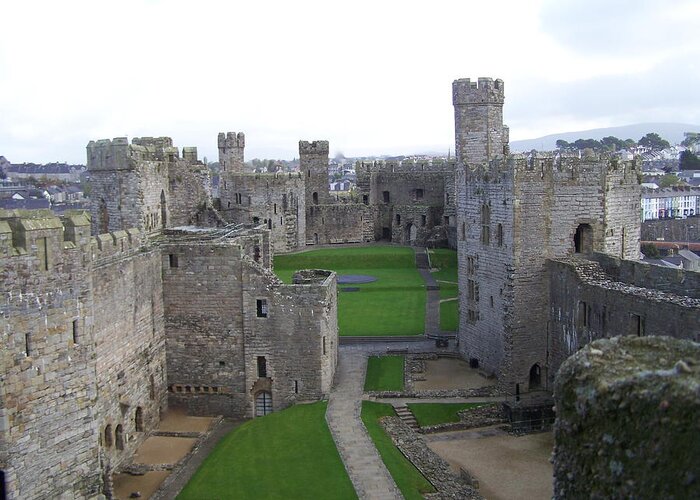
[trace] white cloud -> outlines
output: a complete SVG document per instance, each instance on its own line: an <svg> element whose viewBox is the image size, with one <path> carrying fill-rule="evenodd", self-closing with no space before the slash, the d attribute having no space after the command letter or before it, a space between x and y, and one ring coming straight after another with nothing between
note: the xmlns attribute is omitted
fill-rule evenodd
<svg viewBox="0 0 700 500"><path fill-rule="evenodd" d="M697 54L697 30L668 33L687 24L686 15L699 13L692 2L677 2L662 9L643 1L632 16L601 3L587 9L548 1L450 2L382 1L308 2L125 1L12 2L3 7L3 36L0 51L0 153L12 161L84 161L84 145L91 139L129 135L171 135L178 146L195 145L210 159L216 158L216 133L228 130L247 132L247 156L295 156L298 139L330 139L332 148L348 155L412 152L435 146L447 148L453 141L451 81L461 77L493 76L506 80L506 117L512 127L512 137L526 137L550 126L598 123L615 124L615 120L640 116L639 110L672 115L679 108L662 93L654 97L648 84L637 102L633 92L613 104L615 112L585 102L612 102L599 97L619 82L635 85L633 75L653 76L672 81L676 72L668 63L671 56ZM635 26L658 27L660 17L663 36L671 36L671 42L646 43L636 51ZM684 120L700 122L698 104L686 105ZM614 21L596 19L593 10L605 8ZM697 72L697 66L683 70L684 78Z"/></svg>

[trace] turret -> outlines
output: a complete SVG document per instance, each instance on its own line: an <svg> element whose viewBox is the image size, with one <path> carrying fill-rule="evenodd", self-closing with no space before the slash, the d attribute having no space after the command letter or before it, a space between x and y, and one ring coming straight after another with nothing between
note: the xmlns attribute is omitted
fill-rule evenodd
<svg viewBox="0 0 700 500"><path fill-rule="evenodd" d="M328 181L328 168L329 142L320 140L311 142L307 141L299 141L300 169L306 181L306 202L307 208L313 205L324 204L328 204L330 200Z"/></svg>
<svg viewBox="0 0 700 500"><path fill-rule="evenodd" d="M222 173L226 172L231 173L243 173L244 159L245 137L244 132L227 132L226 134L222 133L218 133L218 138L219 160Z"/></svg>
<svg viewBox="0 0 700 500"><path fill-rule="evenodd" d="M492 159L506 155L508 151L508 129L503 124L504 85L501 79L494 80L490 78L479 78L477 83L467 78L453 81L453 103L455 110L455 137L457 160L465 164L475 164L487 162Z"/></svg>

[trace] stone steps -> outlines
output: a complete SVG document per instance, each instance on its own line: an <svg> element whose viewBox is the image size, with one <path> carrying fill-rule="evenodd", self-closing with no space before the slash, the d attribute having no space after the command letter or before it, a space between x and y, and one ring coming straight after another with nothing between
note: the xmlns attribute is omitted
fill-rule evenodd
<svg viewBox="0 0 700 500"><path fill-rule="evenodd" d="M397 416L408 426L415 431L419 430L419 426L415 417L410 410L407 405L403 404L394 405L394 409Z"/></svg>

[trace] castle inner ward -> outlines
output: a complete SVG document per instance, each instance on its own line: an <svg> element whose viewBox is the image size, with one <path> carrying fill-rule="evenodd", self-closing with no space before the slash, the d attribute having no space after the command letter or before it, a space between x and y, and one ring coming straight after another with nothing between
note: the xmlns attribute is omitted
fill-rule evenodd
<svg viewBox="0 0 700 500"><path fill-rule="evenodd" d="M456 80L453 84L456 161L363 162L357 165L357 194L351 202L332 199L328 190L328 141L299 142L300 172L255 175L244 171L244 133L220 133L217 139L221 169L220 197L212 198L209 171L192 147L176 148L168 137L89 141L86 151L92 187L90 215L76 211L59 218L48 211L0 211L0 276L3 282L0 405L0 467L7 498L95 497L105 492L106 477L126 463L169 407L183 408L190 414L250 418L300 402L328 397L338 360L337 293L335 272L316 270L299 270L291 284L283 284L272 271L272 255L319 245L389 241L404 245L445 246L458 250L460 327L453 345L462 358L497 378L501 394L551 393L557 368L571 355L593 340L619 335L662 335L699 340L700 280L698 273L657 268L639 262L640 208L640 164L596 154L509 154L507 127L503 125L504 82L487 78Z"/></svg>

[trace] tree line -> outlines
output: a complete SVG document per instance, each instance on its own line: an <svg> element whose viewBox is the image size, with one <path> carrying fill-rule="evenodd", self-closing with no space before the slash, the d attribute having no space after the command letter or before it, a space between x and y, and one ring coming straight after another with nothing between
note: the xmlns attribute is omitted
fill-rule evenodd
<svg viewBox="0 0 700 500"><path fill-rule="evenodd" d="M592 139L578 139L570 144L567 140L560 139L556 141L556 147L561 150L575 150L590 149L602 151L615 151L640 147L645 147L655 151L659 151L670 148L670 143L666 140L662 138L656 133L648 133L638 141L631 139L622 139L612 136L605 137L600 140Z"/></svg>

